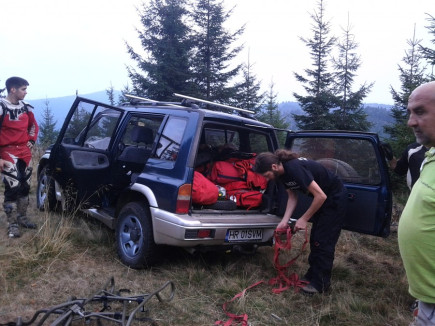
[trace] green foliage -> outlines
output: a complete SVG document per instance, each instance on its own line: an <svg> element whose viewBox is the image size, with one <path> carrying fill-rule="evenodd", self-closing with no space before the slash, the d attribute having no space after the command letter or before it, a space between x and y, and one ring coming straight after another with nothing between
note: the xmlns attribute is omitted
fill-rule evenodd
<svg viewBox="0 0 435 326"><path fill-rule="evenodd" d="M195 49L193 57L192 66L194 77L194 82L198 88L196 95L210 101L215 101L223 103L229 103L229 99L233 98L236 94L236 86L230 85L230 81L238 75L241 68L240 64L231 67L232 61L239 53L244 46L233 46L238 38L244 31L244 25L233 33L224 28L224 24L231 15L232 11L225 12L222 1L212 0L193 0L192 17L194 24L193 40Z"/></svg>
<svg viewBox="0 0 435 326"><path fill-rule="evenodd" d="M131 80L134 93L157 100L171 100L173 92L184 93L191 93L192 85L192 78L189 59L192 54L192 41L189 35L189 29L185 22L187 13L185 0L152 0L148 3L144 2L140 16L143 29L138 31L139 38L146 55L142 56L127 44L127 50L131 57L137 64L139 71L131 67L127 68L129 76Z"/></svg>
<svg viewBox="0 0 435 326"><path fill-rule="evenodd" d="M115 105L114 92L114 88L112 84L111 84L109 88L107 90L106 88L106 93L108 97L110 105Z"/></svg>
<svg viewBox="0 0 435 326"><path fill-rule="evenodd" d="M42 118L43 120L39 127L40 128L39 133L38 142L45 148L54 143L58 135L59 131L55 129L57 121L54 121L54 116L50 108L48 100L46 100Z"/></svg>
<svg viewBox="0 0 435 326"><path fill-rule="evenodd" d="M312 28L313 35L311 39L300 38L310 50L310 54L313 62L312 69L308 68L304 70L306 77L294 72L294 74L298 82L302 83L304 88L308 95L304 96L296 93L293 94L305 112L305 115L293 115L298 127L302 129L316 129L323 130L336 128L330 110L337 107L338 98L334 93L334 76L329 70L329 58L336 41L336 37L329 37L330 27L330 23L325 20L323 0L318 0L318 9L310 16L313 21Z"/></svg>
<svg viewBox="0 0 435 326"><path fill-rule="evenodd" d="M235 84L230 85L231 81L240 73L241 65L231 66L233 60L241 50L242 46L232 46L238 37L244 32L244 26L233 33L225 29L223 25L230 16L232 11L224 12L223 3L215 0L196 0L188 3L184 0L152 0L148 3L144 3L140 15L143 29L137 31L145 54L141 55L127 43L128 52L137 65L137 69L128 66L128 73L132 83L131 93L157 100L166 101L175 100L173 93L188 94L192 96L223 103L229 103L237 96Z"/></svg>
<svg viewBox="0 0 435 326"><path fill-rule="evenodd" d="M433 80L435 79L433 68L435 65L435 48L425 47L421 45L420 44L420 48L425 58L429 63L432 67L432 70L430 75L429 76L430 79ZM434 45L435 43L435 17L427 13L428 18L427 16L428 25L425 27L429 30L427 31L432 35L432 39L431 41Z"/></svg>
<svg viewBox="0 0 435 326"><path fill-rule="evenodd" d="M78 136L85 128L88 122L89 122L90 114L92 114L88 112L83 108L77 108L73 115L73 116L68 126L68 128L66 132L65 131L64 139L69 138L74 138Z"/></svg>
<svg viewBox="0 0 435 326"><path fill-rule="evenodd" d="M258 116L258 119L263 122L267 123L279 129L289 129L289 123L285 121L285 119L279 110L279 106L277 102L277 95L274 91L274 84L275 83L271 82L268 93L266 95L266 103L263 107L261 112ZM284 146L285 140L285 135L282 133L278 133L278 140L281 148Z"/></svg>
<svg viewBox="0 0 435 326"><path fill-rule="evenodd" d="M389 141L396 155L402 152L405 147L416 140L412 131L407 125L407 109L408 99L412 91L421 84L427 81L425 77L425 67L422 67L423 54L421 51L419 46L422 41L415 38L415 31L413 37L413 38L406 41L410 48L406 52L402 60L404 64L398 66L400 74L401 87L399 91L391 87L391 93L394 101L394 105L391 111L392 116L394 119L394 123L384 127L386 133L390 135L390 139Z"/></svg>
<svg viewBox="0 0 435 326"><path fill-rule="evenodd" d="M254 111L257 116L260 114L261 109L263 105L265 94L261 92L261 83L257 79L253 71L253 66L248 59L248 63L242 66L243 80L240 84L236 85L237 91L234 97L235 106L244 109Z"/></svg>
<svg viewBox="0 0 435 326"><path fill-rule="evenodd" d="M363 101L370 91L374 83L368 84L364 84L355 92L351 91L357 71L361 64L360 58L355 52L358 46L354 39L354 35L350 31L351 29L348 23L347 29L343 29L343 37L338 43L339 54L337 58L333 58L333 62L335 70L336 93L339 97L339 108L332 113L335 124L335 129L342 130L351 130L368 131L372 125L367 120L367 115L363 109Z"/></svg>

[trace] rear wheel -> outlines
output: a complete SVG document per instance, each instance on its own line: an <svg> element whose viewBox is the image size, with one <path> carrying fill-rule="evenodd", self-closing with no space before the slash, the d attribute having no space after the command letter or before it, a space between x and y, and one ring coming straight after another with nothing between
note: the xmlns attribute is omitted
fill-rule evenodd
<svg viewBox="0 0 435 326"><path fill-rule="evenodd" d="M44 167L39 174L36 194L37 206L41 211L48 210L55 210L56 207L56 203L54 179L49 175L47 167Z"/></svg>
<svg viewBox="0 0 435 326"><path fill-rule="evenodd" d="M155 243L154 243L151 219L149 211L143 203L139 202L132 202L125 205L120 212L116 229L116 242L118 255L123 263L132 268L138 269L150 266L155 262L157 247Z"/></svg>

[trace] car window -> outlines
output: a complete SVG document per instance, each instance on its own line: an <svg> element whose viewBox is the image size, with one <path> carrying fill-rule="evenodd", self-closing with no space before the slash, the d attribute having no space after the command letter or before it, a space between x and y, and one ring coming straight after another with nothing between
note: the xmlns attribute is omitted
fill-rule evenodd
<svg viewBox="0 0 435 326"><path fill-rule="evenodd" d="M298 138L294 140L291 150L303 157L317 161L342 178L344 182L356 183L360 183L372 185L378 185L381 181L381 177L380 168L377 159L375 150L372 143L368 140L364 139L334 138L311 137L309 138Z"/></svg>
<svg viewBox="0 0 435 326"><path fill-rule="evenodd" d="M151 149L155 138L163 120L163 117L151 115L142 115L140 116L133 116L129 121L122 137L122 144L125 146L137 146L139 145Z"/></svg>
<svg viewBox="0 0 435 326"><path fill-rule="evenodd" d="M187 125L187 121L185 118L177 117L170 117L167 122L161 135L156 153L156 157L163 160L174 161L177 159L180 148L180 145Z"/></svg>
<svg viewBox="0 0 435 326"><path fill-rule="evenodd" d="M72 117L65 133L62 139L62 143L67 144L72 144L85 147L107 150L109 146L113 133L118 123L121 113L120 111L115 110L85 102L80 102L75 111Z"/></svg>
<svg viewBox="0 0 435 326"><path fill-rule="evenodd" d="M226 148L230 148L234 150L239 150L240 144L240 139L239 132L237 131L225 129L205 128L204 131L204 138L205 144L213 148L220 150Z"/></svg>
<svg viewBox="0 0 435 326"><path fill-rule="evenodd" d="M249 153L258 153L268 151L270 151L270 145L268 141L268 135L254 130L245 128L234 130L225 128L221 129L213 127L213 128L207 127L209 128L204 128L202 139L203 144L210 148L220 151L227 149Z"/></svg>
<svg viewBox="0 0 435 326"><path fill-rule="evenodd" d="M105 150L109 148L110 141L112 137L114 131L116 127L120 116L120 112L112 110L107 110L103 109L103 112L100 113L101 108L98 108L96 118L91 122L91 126L86 134L84 144L85 147L95 148Z"/></svg>
<svg viewBox="0 0 435 326"><path fill-rule="evenodd" d="M267 137L265 134L255 133L250 133L249 136L249 141L251 149L251 152L259 153L263 152L268 151L270 150L268 144Z"/></svg>

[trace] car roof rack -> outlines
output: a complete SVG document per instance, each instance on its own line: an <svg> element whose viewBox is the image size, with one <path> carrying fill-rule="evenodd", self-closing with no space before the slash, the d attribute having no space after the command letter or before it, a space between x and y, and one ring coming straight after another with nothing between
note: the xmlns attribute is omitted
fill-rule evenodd
<svg viewBox="0 0 435 326"><path fill-rule="evenodd" d="M243 109L227 105L213 102L184 95L176 93L173 94L173 95L184 99L193 101L218 107L233 110L235 110L239 112L243 115L251 118L253 117L249 115L255 113L254 111Z"/></svg>
<svg viewBox="0 0 435 326"><path fill-rule="evenodd" d="M130 94L124 94L124 96L131 99L130 102L130 104L134 105L141 104L157 104L170 106L179 107L181 106L170 102L166 102L158 101Z"/></svg>
<svg viewBox="0 0 435 326"><path fill-rule="evenodd" d="M195 108L199 108L196 103L202 103L221 108L238 111L242 116L247 117L252 119L255 112L250 110L243 109L227 105L213 102L201 99L180 94L174 92L174 96L182 98L185 101L182 101L181 105L188 106ZM158 101L142 97L137 96L132 94L124 94L124 96L131 99L129 103L133 105L142 104L148 104L172 106L177 107L181 106L172 102L168 102ZM190 104L186 101L193 101Z"/></svg>

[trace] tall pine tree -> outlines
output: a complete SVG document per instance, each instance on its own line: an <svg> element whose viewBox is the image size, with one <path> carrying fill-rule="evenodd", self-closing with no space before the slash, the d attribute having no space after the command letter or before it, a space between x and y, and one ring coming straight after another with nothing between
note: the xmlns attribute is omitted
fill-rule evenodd
<svg viewBox="0 0 435 326"><path fill-rule="evenodd" d="M39 131L38 140L39 144L44 148L45 148L54 143L58 135L58 131L55 129L57 121L54 120L54 117L50 108L48 98L45 102L45 107L42 116L42 122L39 127Z"/></svg>
<svg viewBox="0 0 435 326"><path fill-rule="evenodd" d="M249 55L248 58L248 62L242 65L242 69L243 77L242 82L236 85L237 92L234 98L234 106L248 110L254 111L257 117L260 113L261 109L263 105L265 94L261 92L261 82L257 80L257 78L253 71L253 66L250 62Z"/></svg>
<svg viewBox="0 0 435 326"><path fill-rule="evenodd" d="M299 103L305 114L301 115L295 114L293 116L299 129L316 129L323 130L334 129L335 126L330 111L338 105L338 99L334 94L334 77L329 68L329 60L332 49L336 41L336 37L330 37L330 23L326 20L325 15L324 0L319 0L317 9L310 16L313 21L312 28L313 35L312 38L300 38L310 50L310 55L313 61L312 68L308 68L304 70L306 76L294 72L294 74L298 82L302 83L305 90L308 95L293 94Z"/></svg>
<svg viewBox="0 0 435 326"><path fill-rule="evenodd" d="M239 53L244 46L234 46L240 35L244 32L244 25L233 33L224 28L224 24L231 15L232 11L225 11L223 1L213 0L193 0L192 14L194 25L194 34L195 52L193 56L193 63L194 79L198 89L195 95L210 101L215 101L228 104L231 98L235 97L236 93L236 87L230 83L238 75L241 68L241 64L233 66L234 59Z"/></svg>
<svg viewBox="0 0 435 326"><path fill-rule="evenodd" d="M425 47L421 45L420 44L420 49L421 49L425 58L429 63L432 67L429 77L430 80L435 80L434 70L435 62L435 48ZM429 23L426 27L432 36L431 42L435 45L435 17L429 14L426 15L428 15L427 20Z"/></svg>
<svg viewBox="0 0 435 326"><path fill-rule="evenodd" d="M190 94L193 86L191 82L192 78L189 60L192 54L191 50L192 44L189 34L189 29L185 22L188 14L185 0L150 0L149 3L143 3L143 7L140 13L143 29L137 31L145 54L142 56L127 43L127 49L132 59L136 61L139 71L132 67L128 67L128 73L132 83L132 91L136 94L158 100L172 100L174 92Z"/></svg>
<svg viewBox="0 0 435 326"><path fill-rule="evenodd" d="M408 116L407 113L407 105L409 96L414 89L426 81L425 76L425 67L422 66L423 54L420 49L421 40L415 38L415 28L414 30L414 34L412 39L408 39L407 42L409 49L405 51L405 55L402 60L405 65L398 65L398 69L400 73L399 77L401 84L400 90L397 90L391 87L391 92L394 103L391 113L394 120L393 125L389 125L384 127L385 132L390 135L390 143L397 156L406 148L406 146L415 141L414 135L411 129L407 125Z"/></svg>
<svg viewBox="0 0 435 326"><path fill-rule="evenodd" d="M115 91L113 86L112 83L108 89L106 89L106 94L108 97L110 105L114 106L115 104Z"/></svg>
<svg viewBox="0 0 435 326"><path fill-rule="evenodd" d="M268 92L265 95L265 105L263 105L263 109L261 114L259 116L259 120L272 125L276 128L285 129L289 128L289 124L290 123L286 122L279 109L279 105L277 101L277 94L274 89L275 85L273 81L271 81Z"/></svg>
<svg viewBox="0 0 435 326"><path fill-rule="evenodd" d="M333 120L335 125L334 129L341 130L347 130L368 131L371 125L367 119L367 115L364 111L363 105L363 101L370 91L374 83L362 85L356 92L352 91L355 76L357 71L361 64L361 60L355 51L359 45L355 42L355 38L351 31L349 21L346 29L343 29L343 36L337 43L339 53L337 58L332 59L335 70L336 93L339 98L339 108L333 111Z"/></svg>

